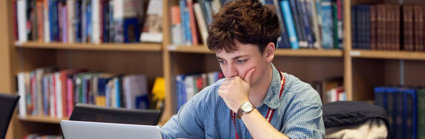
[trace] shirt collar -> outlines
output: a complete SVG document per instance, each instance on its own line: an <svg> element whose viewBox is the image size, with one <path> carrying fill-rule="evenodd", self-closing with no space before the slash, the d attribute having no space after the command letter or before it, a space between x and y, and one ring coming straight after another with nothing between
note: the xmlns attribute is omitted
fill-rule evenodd
<svg viewBox="0 0 425 139"><path fill-rule="evenodd" d="M279 71L276 68L273 64L271 64L272 68L272 81L266 95L265 99L263 100L263 104L265 104L271 108L271 109L275 109L278 107L279 103L278 104L280 90L281 88L281 80ZM258 106L261 107L262 105Z"/></svg>

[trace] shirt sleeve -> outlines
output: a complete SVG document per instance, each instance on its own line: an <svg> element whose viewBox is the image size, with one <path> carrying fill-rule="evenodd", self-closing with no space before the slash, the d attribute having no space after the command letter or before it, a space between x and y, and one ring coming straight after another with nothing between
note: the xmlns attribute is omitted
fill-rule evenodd
<svg viewBox="0 0 425 139"><path fill-rule="evenodd" d="M206 95L206 89L205 89L199 93L193 98L181 107L177 114L177 115L172 116L172 118L161 128L161 132L162 136L164 139L187 138L204 138L204 126L202 120L205 113L204 112L203 105L200 101L203 95Z"/></svg>
<svg viewBox="0 0 425 139"><path fill-rule="evenodd" d="M286 117L285 115L285 120L284 127L282 132L290 138L323 138L325 133L324 129L324 125L322 117L322 107L320 98L317 92L312 88L308 84L308 87L302 87L302 89L298 89L303 93L296 93L301 94L293 98L292 103L288 109Z"/></svg>

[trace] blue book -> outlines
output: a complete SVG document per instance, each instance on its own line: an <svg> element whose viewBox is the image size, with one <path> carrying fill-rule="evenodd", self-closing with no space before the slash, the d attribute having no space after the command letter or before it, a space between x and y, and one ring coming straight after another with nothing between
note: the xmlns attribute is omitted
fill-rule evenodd
<svg viewBox="0 0 425 139"><path fill-rule="evenodd" d="M356 15L357 10L357 6L355 5L354 4L351 8L351 29L352 43L352 47L353 49L357 49L358 48L357 41L358 43L357 38L357 24L356 20L358 19L356 19L357 13Z"/></svg>
<svg viewBox="0 0 425 139"><path fill-rule="evenodd" d="M115 84L116 94L116 101L115 99L116 103L116 106L114 107L120 108L121 101L119 100L121 100L120 95L121 94L120 91L120 83L118 78L116 81L115 79L114 86Z"/></svg>
<svg viewBox="0 0 425 139"><path fill-rule="evenodd" d="M291 45L292 49L298 49L299 47L297 36L297 33L296 33L294 24L288 0L282 0L281 2L282 8L282 12L284 16L284 19L286 24L286 28L288 31L289 40Z"/></svg>
<svg viewBox="0 0 425 139"><path fill-rule="evenodd" d="M272 0L274 1L274 5L276 9L277 16L279 20L280 29L281 33L281 37L277 40L276 44L276 48L290 48L289 38L286 30L286 26L284 20L283 14L281 8L281 4L280 6L279 0Z"/></svg>
<svg viewBox="0 0 425 139"><path fill-rule="evenodd" d="M141 29L139 25L139 19L137 18L125 18L123 22L123 28L124 42L128 43L131 42L140 42L140 39Z"/></svg>
<svg viewBox="0 0 425 139"><path fill-rule="evenodd" d="M301 21L302 19L304 30L305 36L307 43L307 47L309 48L313 48L314 46L314 37L312 29L312 25L310 25L310 21L311 17L310 18L307 8L306 10L307 4L306 6L307 2L305 1L299 0L297 4L298 4L297 6L300 10L300 14L302 18Z"/></svg>
<svg viewBox="0 0 425 139"><path fill-rule="evenodd" d="M110 24L109 19L110 21L109 16L110 18L109 13L109 5L108 1L103 1L101 4L102 10L101 8L102 14L103 19L101 24L103 24L102 29L103 32L102 37L103 42L110 42L109 35L109 25L110 27L109 22Z"/></svg>
<svg viewBox="0 0 425 139"><path fill-rule="evenodd" d="M332 4L331 0L322 0L321 5L321 10L322 28L322 47L326 49L330 49L334 48L333 35L333 21L332 8Z"/></svg>
<svg viewBox="0 0 425 139"><path fill-rule="evenodd" d="M186 103L187 99L187 97L185 87L184 78L185 80L185 75L183 74L179 75L178 74L176 78L177 94L177 111L180 110L181 107Z"/></svg>
<svg viewBox="0 0 425 139"><path fill-rule="evenodd" d="M304 33L304 29L303 24L300 13L299 9L297 5L297 0L289 0L291 12L292 17L295 28L295 30L297 34L297 38L299 42L299 44L303 44L304 45L306 41ZM305 46L300 46L303 47Z"/></svg>
<svg viewBox="0 0 425 139"><path fill-rule="evenodd" d="M59 25L58 12L58 1L56 0L49 0L49 14L50 32L50 39L52 42L55 41L59 41Z"/></svg>
<svg viewBox="0 0 425 139"><path fill-rule="evenodd" d="M383 108L387 111L388 110L387 105L387 93L385 91L385 87L375 87L374 90L374 95L375 105L379 106Z"/></svg>
<svg viewBox="0 0 425 139"><path fill-rule="evenodd" d="M81 33L82 27L82 22L81 17L82 19L81 10L82 12L82 7L81 3L82 4L81 0L76 0L75 3L75 21L73 23L75 30L75 42L82 42L82 31Z"/></svg>
<svg viewBox="0 0 425 139"><path fill-rule="evenodd" d="M85 37L87 38L84 38L85 42L91 42L91 40L93 32L92 15L92 7L91 2L92 4L91 0L87 0L86 11L85 15L86 13L85 19L86 17L86 30L84 30L85 32Z"/></svg>
<svg viewBox="0 0 425 139"><path fill-rule="evenodd" d="M403 89L402 92L404 93L403 116L403 137L405 138L409 138L416 139L417 137L417 109L417 97L416 90L414 89Z"/></svg>
<svg viewBox="0 0 425 139"><path fill-rule="evenodd" d="M49 101L50 103L49 96L49 80L48 76L44 76L43 78L42 76L42 86L43 102L42 100L43 104L43 107L44 115L49 115Z"/></svg>

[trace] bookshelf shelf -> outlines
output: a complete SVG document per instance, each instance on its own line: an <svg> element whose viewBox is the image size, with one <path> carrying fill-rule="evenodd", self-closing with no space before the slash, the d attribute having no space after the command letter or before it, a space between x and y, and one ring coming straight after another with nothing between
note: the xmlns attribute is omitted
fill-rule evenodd
<svg viewBox="0 0 425 139"><path fill-rule="evenodd" d="M275 54L277 56L293 56L312 57L342 57L343 55L343 51L341 50L329 50L319 49L321 50L315 49L300 49L296 50L288 49L276 49ZM191 53L198 53L213 54L205 45L195 46L174 45L173 45L169 45L167 49L172 52Z"/></svg>
<svg viewBox="0 0 425 139"><path fill-rule="evenodd" d="M208 49L205 45L192 46L182 45L171 45L167 47L168 50L172 52L189 53L201 53L210 54L214 54L213 52Z"/></svg>
<svg viewBox="0 0 425 139"><path fill-rule="evenodd" d="M128 44L110 43L101 44L81 43L65 43L53 42L49 43L37 42L27 42L23 43L15 42L15 46L18 48L26 48L47 49L54 49L75 50L100 50L121 51L155 51L160 52L162 49L162 45L159 43L132 43Z"/></svg>
<svg viewBox="0 0 425 139"><path fill-rule="evenodd" d="M24 117L19 117L19 119L23 121L36 122L44 123L59 124L61 120L68 120L68 118L55 118L43 116L28 116Z"/></svg>
<svg viewBox="0 0 425 139"><path fill-rule="evenodd" d="M367 58L386 59L396 59L415 60L425 60L425 52L418 52L400 51L391 51L373 50L354 50L350 51L350 56L356 58Z"/></svg>
<svg viewBox="0 0 425 139"><path fill-rule="evenodd" d="M296 50L288 49L276 49L275 54L275 55L280 56L295 56L312 57L342 57L343 55L343 51L338 49L327 50L321 49L300 49Z"/></svg>

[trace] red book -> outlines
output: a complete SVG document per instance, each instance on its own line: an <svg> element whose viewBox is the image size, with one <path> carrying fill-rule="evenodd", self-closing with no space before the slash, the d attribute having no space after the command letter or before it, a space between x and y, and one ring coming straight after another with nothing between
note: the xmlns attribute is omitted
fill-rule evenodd
<svg viewBox="0 0 425 139"><path fill-rule="evenodd" d="M197 25L194 13L193 6L193 0L187 0L187 4L189 12L189 18L191 30L192 38L192 45L197 45L199 44L198 40L198 36Z"/></svg>
<svg viewBox="0 0 425 139"><path fill-rule="evenodd" d="M44 39L44 26L43 5L44 4L42 0L37 0L36 3L36 11L37 21L37 25L38 41L43 41Z"/></svg>

